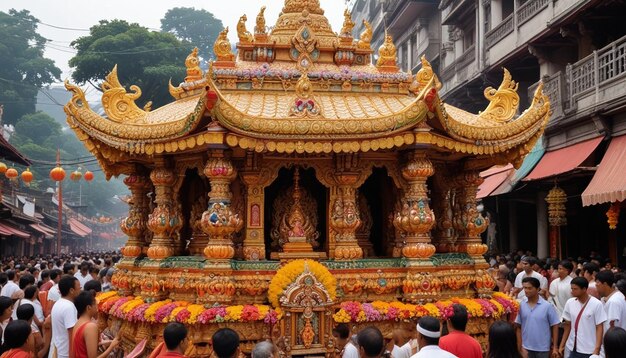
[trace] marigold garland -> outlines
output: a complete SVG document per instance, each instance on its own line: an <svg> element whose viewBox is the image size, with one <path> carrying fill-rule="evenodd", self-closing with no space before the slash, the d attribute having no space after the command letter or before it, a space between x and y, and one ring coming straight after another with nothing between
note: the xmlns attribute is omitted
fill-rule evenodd
<svg viewBox="0 0 626 358"><path fill-rule="evenodd" d="M336 298L336 280L326 267L316 261L308 260L295 260L290 262L278 270L271 281L268 290L268 300L273 307L279 307L279 300L285 289L299 276L304 272L305 262L309 270L324 287L329 294L332 301Z"/></svg>

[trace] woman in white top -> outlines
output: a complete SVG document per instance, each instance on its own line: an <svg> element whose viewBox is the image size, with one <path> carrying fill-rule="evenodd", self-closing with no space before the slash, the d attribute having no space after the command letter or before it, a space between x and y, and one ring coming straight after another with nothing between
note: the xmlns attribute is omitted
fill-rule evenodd
<svg viewBox="0 0 626 358"><path fill-rule="evenodd" d="M8 324L10 320L13 310L12 305L13 307L13 302L11 298L3 296L0 296L0 344L4 344L4 330Z"/></svg>

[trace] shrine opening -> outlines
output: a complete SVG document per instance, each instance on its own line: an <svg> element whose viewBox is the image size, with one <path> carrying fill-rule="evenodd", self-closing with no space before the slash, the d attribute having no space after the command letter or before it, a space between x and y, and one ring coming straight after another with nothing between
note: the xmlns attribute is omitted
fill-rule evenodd
<svg viewBox="0 0 626 358"><path fill-rule="evenodd" d="M267 28L262 8L250 33L245 15L232 27L238 34L237 52L233 53L224 28L214 45L215 58L205 74L199 65L197 48L185 60L187 76L182 84L168 84L172 102L159 108L140 108L134 101L142 95L138 86L125 87L114 66L102 86L103 116L92 110L81 87L65 82L73 97L65 107L68 123L85 146L94 154L107 177L122 176L132 194L128 216L120 224L128 239L112 280L119 291L99 295L100 324L118 328L127 351L146 338L151 349L159 342L166 322L186 323L190 330L189 356L207 356L211 351L211 335L222 326L238 331L245 354L259 341L272 338L284 356L333 356L332 326L348 322L355 332L368 325L376 325L388 339L397 325L415 325L415 320L427 314L445 320L452 302L464 303L472 313L468 329L484 346L487 323L515 314L516 302L492 291L495 285L483 256L487 249L480 236L490 223L478 210L476 196L480 171L497 164L518 167L542 134L550 116L550 103L539 84L529 107L520 114L517 84L505 68L500 87L484 89L489 105L477 115L444 103L439 96L440 82L426 58L421 58L421 68L415 75L399 70L394 42L389 34L380 49L371 49L371 26L356 38L351 34L354 24L348 11L339 34L332 30L317 0L287 0L274 27Z"/></svg>

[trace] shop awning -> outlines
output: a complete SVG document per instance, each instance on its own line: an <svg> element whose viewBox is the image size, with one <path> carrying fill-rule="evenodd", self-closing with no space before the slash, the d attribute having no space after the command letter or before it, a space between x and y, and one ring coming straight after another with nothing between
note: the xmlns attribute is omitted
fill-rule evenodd
<svg viewBox="0 0 626 358"><path fill-rule="evenodd" d="M477 198L480 199L488 196L508 179L514 170L513 166L509 164L505 166L501 166L493 167L480 173L480 176L485 180L479 187L477 195Z"/></svg>
<svg viewBox="0 0 626 358"><path fill-rule="evenodd" d="M39 232L43 234L48 238L50 238L54 236L55 232L54 230L51 230L47 228L44 224L34 223L35 224L30 224L30 227Z"/></svg>
<svg viewBox="0 0 626 358"><path fill-rule="evenodd" d="M71 231L78 235L79 236L84 237L90 234L92 231L91 229L83 224L78 220L71 217L68 221Z"/></svg>
<svg viewBox="0 0 626 358"><path fill-rule="evenodd" d="M0 222L0 229L4 234L4 232L8 232L9 233L4 235L13 235L22 238L29 238L31 235L27 232L21 230L7 224L3 222Z"/></svg>
<svg viewBox="0 0 626 358"><path fill-rule="evenodd" d="M583 163L593 152L602 141L603 137L598 137L593 139L589 140L556 150L547 152L528 176L522 180L526 181L536 180L550 177L567 172L575 169Z"/></svg>
<svg viewBox="0 0 626 358"><path fill-rule="evenodd" d="M590 183L581 195L583 206L587 206L592 205L626 200L626 134L612 139L602 160Z"/></svg>

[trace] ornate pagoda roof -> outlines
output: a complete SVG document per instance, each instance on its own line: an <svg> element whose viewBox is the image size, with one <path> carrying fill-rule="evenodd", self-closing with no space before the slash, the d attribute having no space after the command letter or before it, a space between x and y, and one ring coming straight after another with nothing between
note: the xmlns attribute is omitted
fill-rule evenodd
<svg viewBox="0 0 626 358"><path fill-rule="evenodd" d="M70 126L98 159L109 176L125 172L129 161L149 161L152 155L201 151L209 145L222 145L260 152L301 153L361 152L398 149L414 145L429 146L437 151L482 158L485 166L507 162L518 166L542 133L549 118L550 104L539 85L528 110L517 116L519 101L517 84L506 70L500 88L486 88L485 95L490 102L483 112L473 114L443 103L438 94L441 85L427 60L422 58L422 67L416 75L400 71L397 65L396 49L389 34L379 50L376 63L372 63L371 26L366 23L364 32L356 40L351 33L354 25L347 10L340 34L333 32L317 0L287 0L274 28L265 27L264 6L257 16L253 32L247 31L245 14L235 27L239 38L236 54L232 52L227 36L229 28L224 29L213 46L216 58L205 75L199 67L196 48L186 59L187 77L179 86L168 84L173 102L154 110L139 108L134 102L142 94L138 86L131 86L129 93L120 82L115 67L104 82L102 102L106 117L91 110L80 87L66 83L73 96L65 108Z"/></svg>

